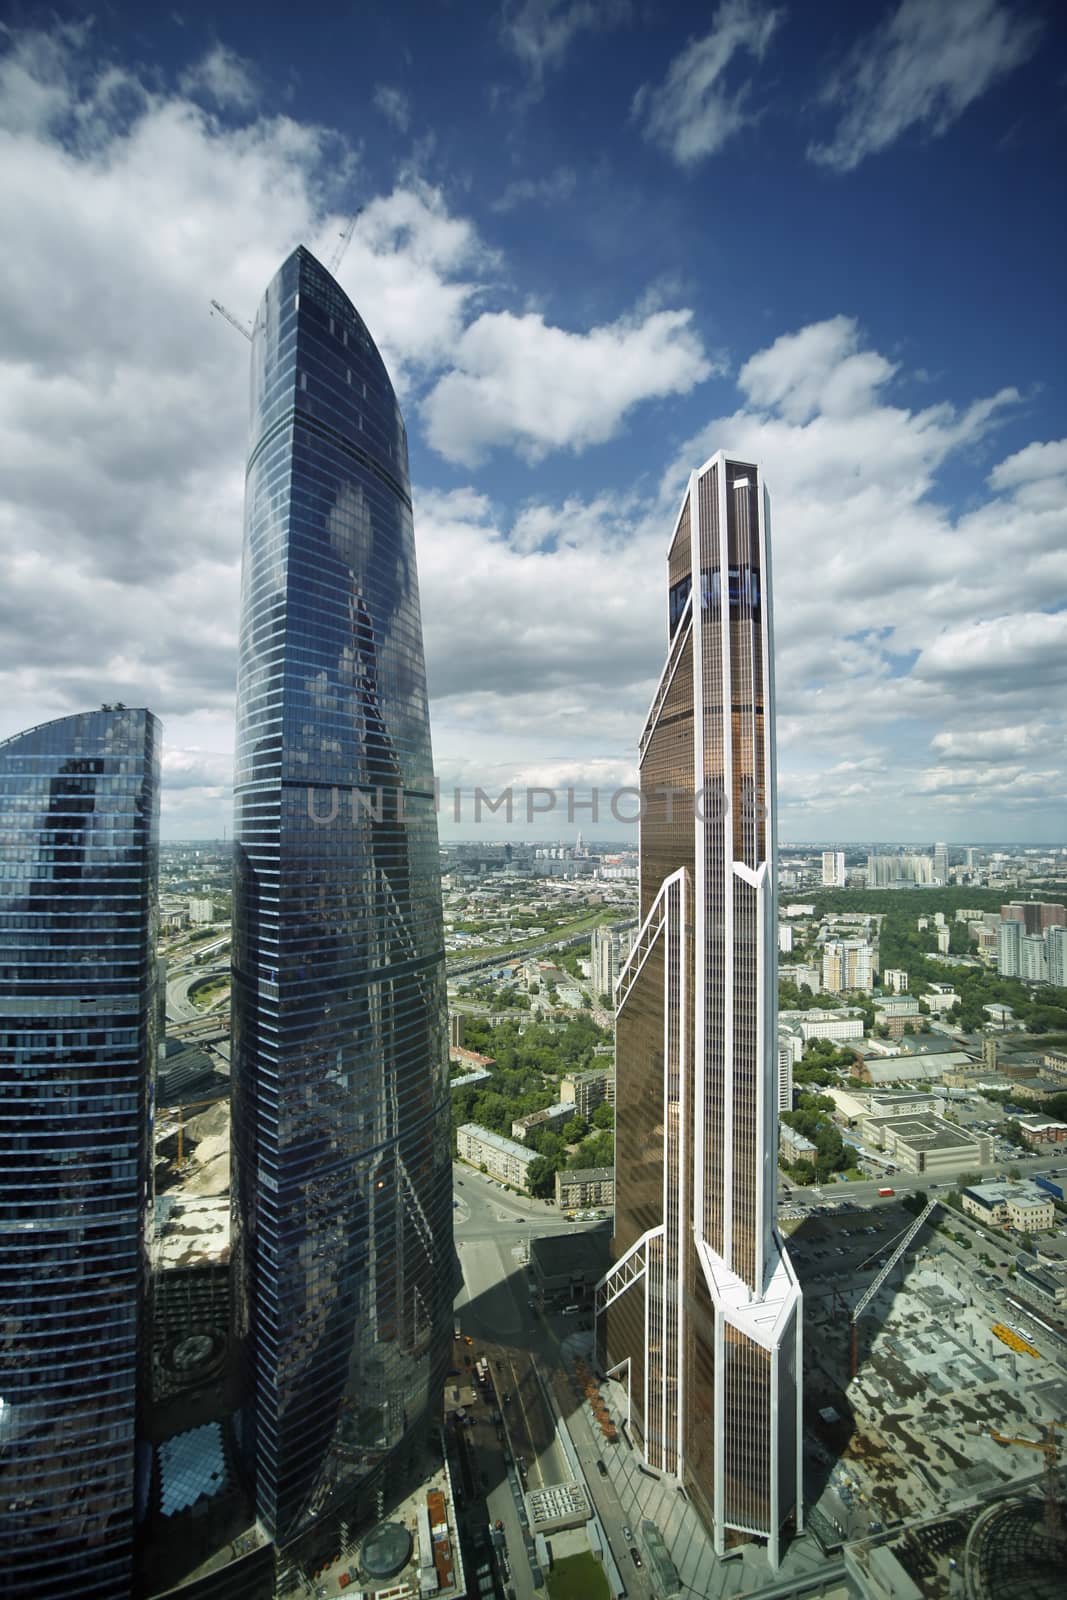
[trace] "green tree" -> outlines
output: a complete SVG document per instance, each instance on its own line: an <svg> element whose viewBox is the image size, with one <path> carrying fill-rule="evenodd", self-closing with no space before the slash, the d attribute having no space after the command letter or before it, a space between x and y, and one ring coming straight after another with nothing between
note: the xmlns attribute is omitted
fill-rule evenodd
<svg viewBox="0 0 1067 1600"><path fill-rule="evenodd" d="M565 1144L577 1144L585 1137L587 1130L587 1123L581 1117L575 1117L563 1125L561 1132L562 1138Z"/></svg>
<svg viewBox="0 0 1067 1600"><path fill-rule="evenodd" d="M591 1121L594 1128L611 1131L614 1127L614 1107L606 1101L602 1101L595 1109L592 1114Z"/></svg>
<svg viewBox="0 0 1067 1600"><path fill-rule="evenodd" d="M527 1183L530 1194L535 1197L544 1198L550 1197L554 1192L557 1165L556 1161L539 1154L531 1161L527 1170Z"/></svg>

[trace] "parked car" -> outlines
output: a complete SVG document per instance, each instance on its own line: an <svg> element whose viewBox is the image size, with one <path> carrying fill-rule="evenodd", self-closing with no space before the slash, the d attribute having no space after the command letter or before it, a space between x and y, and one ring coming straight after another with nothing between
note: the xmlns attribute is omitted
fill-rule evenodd
<svg viewBox="0 0 1067 1600"><path fill-rule="evenodd" d="M637 1547L631 1546L629 1552L635 1568L639 1569L643 1566L643 1562Z"/></svg>
<svg viewBox="0 0 1067 1600"><path fill-rule="evenodd" d="M601 1476L607 1476L607 1469L603 1459L599 1458L595 1462L597 1470Z"/></svg>

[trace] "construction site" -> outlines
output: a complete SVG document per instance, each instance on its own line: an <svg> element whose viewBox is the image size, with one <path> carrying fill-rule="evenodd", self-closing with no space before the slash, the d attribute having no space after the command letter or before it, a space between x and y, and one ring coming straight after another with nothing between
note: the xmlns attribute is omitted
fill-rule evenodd
<svg viewBox="0 0 1067 1600"><path fill-rule="evenodd" d="M855 1593L898 1600L940 1595L985 1600L1060 1595L1067 1556L1061 1452L1067 1444L1067 1345L1053 1323L1022 1309L1011 1292L1011 1280L984 1268L982 1255L935 1226L937 1204L933 1201L916 1217L905 1212L845 1213L813 1219L790 1240L806 1293L807 1528L829 1556L841 1552Z"/></svg>

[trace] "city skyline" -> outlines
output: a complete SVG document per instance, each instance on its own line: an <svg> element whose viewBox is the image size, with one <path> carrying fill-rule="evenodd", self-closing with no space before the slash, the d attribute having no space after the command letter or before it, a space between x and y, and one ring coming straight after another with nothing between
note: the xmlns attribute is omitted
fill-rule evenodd
<svg viewBox="0 0 1067 1600"><path fill-rule="evenodd" d="M10 332L0 433L11 468L0 510L9 545L3 735L102 700L148 701L167 721L163 827L167 837L218 836L230 804L244 397L243 341L207 305L215 297L245 324L277 262L303 241L328 264L358 207L339 277L376 328L411 427L429 678L441 785L622 785L635 777L627 737L655 682L659 647L639 588L690 464L715 444L760 461L791 529L778 554L782 837L1045 840L1056 835L1064 776L1061 695L1067 598L1062 290L1063 172L1054 155L1065 36L1055 7L979 0L786 10L743 0L646 16L626 4L419 5L360 26L337 18L311 29L294 16L150 17L121 2L88 26L72 6L28 7L0 42L0 131L9 181L0 204L20 251L8 261L0 306ZM1012 195L1027 247L988 227L989 189ZM747 215L755 248L739 250L705 224L710 214Z"/></svg>
<svg viewBox="0 0 1067 1600"><path fill-rule="evenodd" d="M602 1365L626 1386L632 1429L650 1467L678 1479L712 1530L721 1555L730 1531L765 1537L772 1566L778 1565L783 1524L802 1525L801 1291L776 1225L778 1085L774 683L769 500L757 465L718 453L693 473L674 527L668 558L668 651L640 741L642 789L648 805L641 827L641 923L616 987L616 1170L614 1264L597 1291L598 1354ZM697 818L671 803L685 789L717 795L719 803Z"/></svg>
<svg viewBox="0 0 1067 1600"><path fill-rule="evenodd" d="M440 1407L454 1287L444 945L430 746L405 428L388 373L365 323L326 269L301 246L276 270L257 311L251 350L252 389L242 590L234 828L232 1123L233 1335L244 1359L241 1448L255 1489L256 1512L279 1548L371 1516L378 1490L395 1499L419 1469L428 1424ZM331 812L329 792L338 785L366 802Z"/></svg>

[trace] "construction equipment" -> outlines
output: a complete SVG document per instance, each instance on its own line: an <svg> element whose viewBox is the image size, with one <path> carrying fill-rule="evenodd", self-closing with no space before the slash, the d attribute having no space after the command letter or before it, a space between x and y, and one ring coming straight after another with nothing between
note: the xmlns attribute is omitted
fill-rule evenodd
<svg viewBox="0 0 1067 1600"><path fill-rule="evenodd" d="M331 276L335 276L353 235L355 224L364 209L360 206L351 216L339 237L339 242L328 265L328 270Z"/></svg>
<svg viewBox="0 0 1067 1600"><path fill-rule="evenodd" d="M217 311L226 321L248 340L252 340L252 332L249 326L240 320L218 301L212 298L210 302L213 312Z"/></svg>
<svg viewBox="0 0 1067 1600"><path fill-rule="evenodd" d="M180 1173L183 1163L183 1156L184 1114L187 1110L203 1108L212 1105L218 1104L224 1096L217 1095L210 1098L191 1102L182 1103L173 1108L178 1115L176 1170Z"/></svg>
<svg viewBox="0 0 1067 1600"><path fill-rule="evenodd" d="M940 1202L936 1196L929 1200L914 1222L905 1232L896 1248L858 1301L851 1315L851 1375L854 1379L858 1375L859 1353L859 1337L858 1326L861 1315L886 1280L900 1258Z"/></svg>
<svg viewBox="0 0 1067 1600"><path fill-rule="evenodd" d="M1057 1472L1059 1445L1055 1430L1067 1431L1067 1425L1054 1421L1041 1426L1042 1438L1036 1441L1019 1436L1005 1435L994 1429L990 1430L989 1435L995 1442L1040 1451L1044 1457L1044 1491L1046 1526L1050 1536L1057 1537L1063 1532L1063 1510L1057 1483Z"/></svg>

